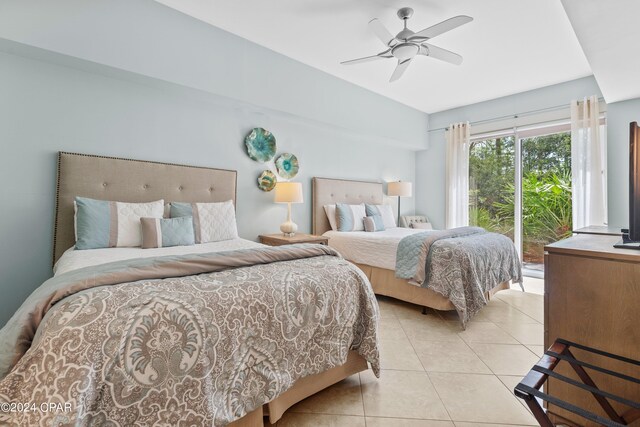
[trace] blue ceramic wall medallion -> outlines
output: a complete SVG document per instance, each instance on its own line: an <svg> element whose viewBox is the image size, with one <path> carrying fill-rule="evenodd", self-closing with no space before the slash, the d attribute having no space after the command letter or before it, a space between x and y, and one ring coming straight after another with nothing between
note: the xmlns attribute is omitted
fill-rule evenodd
<svg viewBox="0 0 640 427"><path fill-rule="evenodd" d="M245 138L245 144L247 149L247 153L250 158L261 163L264 163L272 160L276 152L276 139L272 133L262 128L254 128Z"/></svg>
<svg viewBox="0 0 640 427"><path fill-rule="evenodd" d="M290 179L296 176L299 170L299 164L298 160L296 156L290 153L283 153L276 159L275 164L278 174L283 178Z"/></svg>
<svg viewBox="0 0 640 427"><path fill-rule="evenodd" d="M276 176L272 171L268 170L264 170L258 178L258 188L263 191L268 192L272 191L275 187L277 180Z"/></svg>

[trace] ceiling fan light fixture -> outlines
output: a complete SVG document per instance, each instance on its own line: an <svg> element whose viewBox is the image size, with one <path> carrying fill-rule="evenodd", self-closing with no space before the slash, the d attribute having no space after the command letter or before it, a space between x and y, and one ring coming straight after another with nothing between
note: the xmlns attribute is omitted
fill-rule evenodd
<svg viewBox="0 0 640 427"><path fill-rule="evenodd" d="M392 51L393 56L397 58L400 62L410 59L414 57L418 54L419 50L419 46L415 44L411 43L401 43L393 48Z"/></svg>

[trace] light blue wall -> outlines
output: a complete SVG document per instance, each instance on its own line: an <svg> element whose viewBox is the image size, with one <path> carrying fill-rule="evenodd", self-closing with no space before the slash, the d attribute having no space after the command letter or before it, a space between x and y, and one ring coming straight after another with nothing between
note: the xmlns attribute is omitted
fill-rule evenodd
<svg viewBox="0 0 640 427"><path fill-rule="evenodd" d="M608 182L609 224L628 227L629 215L628 211L629 201L628 197L629 181L628 173L629 153L629 123L635 121L640 123L640 98L609 104L607 108Z"/></svg>
<svg viewBox="0 0 640 427"><path fill-rule="evenodd" d="M0 2L0 75L0 139L3 149L0 158L0 198L4 201L0 229L0 326L4 323L29 293L50 275L55 185L56 152L61 150L225 168L238 169L238 220L241 237L254 240L262 233L276 232L287 214L285 208L272 202L273 194L260 192L255 183L263 166L250 160L244 152L243 138L253 126L269 128L276 135L279 150L296 153L302 169L296 180L302 182L306 203L293 206L293 215L301 232L310 232L311 208L310 178L316 176L372 180L415 180L415 147L427 147L427 115L335 78L150 1L72 1L48 2ZM404 213L414 212L414 198L406 198L402 204ZM220 60L220 50L229 57Z"/></svg>
<svg viewBox="0 0 640 427"><path fill-rule="evenodd" d="M426 149L426 115L421 112L315 69L151 0L62 0L0 1L0 38L49 51L196 89L246 103L334 125L370 138L416 149Z"/></svg>
<svg viewBox="0 0 640 427"><path fill-rule="evenodd" d="M416 213L428 215L436 228L444 228L445 220L445 154L446 142L443 128L452 123L468 121L473 122L516 115L527 112L569 104L572 99L581 99L585 96L596 95L600 96L601 92L593 76L583 78L522 93L435 113L429 115L429 148L418 152L416 156ZM610 170L610 175L618 175L619 170ZM613 150L610 145L609 151Z"/></svg>

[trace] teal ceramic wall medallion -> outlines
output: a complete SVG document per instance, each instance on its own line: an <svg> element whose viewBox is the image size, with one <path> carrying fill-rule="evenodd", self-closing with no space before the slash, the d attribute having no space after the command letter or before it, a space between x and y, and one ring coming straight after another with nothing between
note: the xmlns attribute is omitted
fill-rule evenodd
<svg viewBox="0 0 640 427"><path fill-rule="evenodd" d="M268 170L263 170L258 179L258 188L264 192L268 192L272 191L275 187L277 180L276 175L272 171Z"/></svg>
<svg viewBox="0 0 640 427"><path fill-rule="evenodd" d="M245 138L245 142L247 153L252 160L264 163L272 160L276 152L276 139L272 133L262 128L254 128Z"/></svg>
<svg viewBox="0 0 640 427"><path fill-rule="evenodd" d="M297 174L299 170L299 164L298 160L296 156L290 153L283 153L276 159L275 164L278 174L280 177L288 179L294 178Z"/></svg>

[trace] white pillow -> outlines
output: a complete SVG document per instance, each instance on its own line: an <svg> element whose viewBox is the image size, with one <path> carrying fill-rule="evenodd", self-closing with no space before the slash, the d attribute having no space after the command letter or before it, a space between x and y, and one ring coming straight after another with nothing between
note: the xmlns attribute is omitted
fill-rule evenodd
<svg viewBox="0 0 640 427"><path fill-rule="evenodd" d="M196 243L206 243L234 239L238 238L236 219L234 206L232 200L218 203L188 203L172 202L170 208L171 218L186 216L192 216L193 218L195 237Z"/></svg>
<svg viewBox="0 0 640 427"><path fill-rule="evenodd" d="M332 205L324 205L324 209L330 224L331 228L333 231L337 230L336 215L335 216L336 205L334 204Z"/></svg>
<svg viewBox="0 0 640 427"><path fill-rule="evenodd" d="M411 224L411 228L416 229L433 230L432 224L427 222L414 222L412 223Z"/></svg>
<svg viewBox="0 0 640 427"><path fill-rule="evenodd" d="M384 204L380 205L374 205L366 204L366 212L367 216L380 215L383 220L385 229L394 228L398 227L394 216L392 206Z"/></svg>
<svg viewBox="0 0 640 427"><path fill-rule="evenodd" d="M164 213L164 200L148 203L116 203L118 219L118 234L117 247L138 247L142 245L142 232L140 220L143 217L162 218Z"/></svg>

